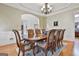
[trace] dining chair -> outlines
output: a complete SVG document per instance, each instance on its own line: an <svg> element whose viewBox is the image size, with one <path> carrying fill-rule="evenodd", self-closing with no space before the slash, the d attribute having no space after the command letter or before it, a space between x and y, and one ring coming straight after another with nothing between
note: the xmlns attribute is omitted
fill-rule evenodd
<svg viewBox="0 0 79 59"><path fill-rule="evenodd" d="M61 30L60 29L56 29L55 34L56 43L56 47L59 48L60 46L60 42L59 38Z"/></svg>
<svg viewBox="0 0 79 59"><path fill-rule="evenodd" d="M49 48L51 49L52 49L52 55L53 53L56 49L56 43L55 34L55 30L54 29L50 30L50 31L47 38L48 42L47 40ZM51 47L52 47L53 48L51 48Z"/></svg>
<svg viewBox="0 0 79 59"><path fill-rule="evenodd" d="M41 29L35 29L36 38L37 37L41 37L39 36L43 33L41 33Z"/></svg>
<svg viewBox="0 0 79 59"><path fill-rule="evenodd" d="M60 46L63 46L63 41L65 29L61 29L61 30L59 38Z"/></svg>
<svg viewBox="0 0 79 59"><path fill-rule="evenodd" d="M41 35L45 35L42 33L46 30L44 29L35 29L35 31L36 37L40 37ZM40 43L44 43L46 41L44 40L42 41L40 41Z"/></svg>
<svg viewBox="0 0 79 59"><path fill-rule="evenodd" d="M28 38L33 38L35 36L36 38L34 31L34 29L28 29ZM36 55L36 51L34 50L38 47L37 46L35 41L31 41L29 42L33 45L30 46L33 48L33 55L35 56Z"/></svg>
<svg viewBox="0 0 79 59"><path fill-rule="evenodd" d="M28 38L33 38L34 36L34 31L35 30L31 29L26 30L28 31Z"/></svg>
<svg viewBox="0 0 79 59"><path fill-rule="evenodd" d="M15 34L17 47L19 48L18 57L22 51L22 55L24 56L26 51L28 51L32 49L28 44L28 47L25 43L24 45L24 40L20 38L22 37L20 35L18 31L19 30L12 30L14 33Z"/></svg>
<svg viewBox="0 0 79 59"><path fill-rule="evenodd" d="M47 40L45 45L41 45L40 48L42 49L45 54L46 57L48 52L50 50L52 52L52 56L55 50L56 46L55 35L54 37L55 30L50 30L47 35Z"/></svg>

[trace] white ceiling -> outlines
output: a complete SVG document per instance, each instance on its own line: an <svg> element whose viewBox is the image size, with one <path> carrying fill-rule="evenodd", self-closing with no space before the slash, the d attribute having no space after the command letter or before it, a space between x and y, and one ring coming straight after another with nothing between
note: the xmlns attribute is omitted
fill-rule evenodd
<svg viewBox="0 0 79 59"><path fill-rule="evenodd" d="M21 10L26 11L26 12L30 12L30 13L36 14L36 15L45 15L41 13L41 8L43 4L40 3L5 3L5 5L11 6L11 7L17 8ZM70 3L49 3L53 9L52 10L53 12L47 15L51 15L56 13L60 13L60 12L67 11L75 8L78 8L79 7L79 4L78 3L70 4ZM46 16L46 15L45 16Z"/></svg>

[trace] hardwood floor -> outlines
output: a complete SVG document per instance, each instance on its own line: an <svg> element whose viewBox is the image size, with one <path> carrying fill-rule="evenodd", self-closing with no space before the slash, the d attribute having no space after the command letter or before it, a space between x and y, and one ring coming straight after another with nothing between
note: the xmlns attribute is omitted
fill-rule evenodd
<svg viewBox="0 0 79 59"><path fill-rule="evenodd" d="M10 45L0 46L0 53L8 53L9 56L16 56L17 55L16 48L16 44L8 44Z"/></svg>
<svg viewBox="0 0 79 59"><path fill-rule="evenodd" d="M16 44L9 44L11 45L0 46L0 53L8 53L8 56L17 56L16 47L17 47ZM60 54L60 56L72 56L73 54L73 49L74 43L71 41L65 41L63 42L67 43L67 48L64 49Z"/></svg>
<svg viewBox="0 0 79 59"><path fill-rule="evenodd" d="M60 56L73 56L73 54L74 42L70 41L65 41L67 44L67 48L63 49L63 50L60 54Z"/></svg>

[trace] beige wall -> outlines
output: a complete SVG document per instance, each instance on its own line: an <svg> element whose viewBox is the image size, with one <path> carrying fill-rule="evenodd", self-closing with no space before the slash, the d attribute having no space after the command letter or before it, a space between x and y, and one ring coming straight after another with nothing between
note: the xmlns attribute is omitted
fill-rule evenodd
<svg viewBox="0 0 79 59"><path fill-rule="evenodd" d="M26 14L26 12L19 10L11 7L5 6L7 5L0 4L0 31L1 31L5 30L3 31L9 30L16 29L20 30L21 20L21 15ZM40 23L39 23L41 28L45 28L46 26L46 18L41 16L37 16L39 19ZM36 16L36 15L35 14L35 16Z"/></svg>
<svg viewBox="0 0 79 59"><path fill-rule="evenodd" d="M0 45L11 44L11 43L15 43L15 37L13 32L11 32L12 29L17 29L20 30L21 27L20 27L21 26L21 21L22 19L21 19L21 15L23 15L23 14L28 14L25 12L11 7L8 7L9 6L3 5L3 4L0 4ZM45 27L44 22L46 21L42 19L46 19L41 17L41 16L37 16L40 19L40 23L42 28ZM10 40L10 38L13 38L13 40ZM42 26L42 23L44 26ZM36 16L36 15L35 15Z"/></svg>
<svg viewBox="0 0 79 59"><path fill-rule="evenodd" d="M46 17L42 16L39 17L40 27L43 29L47 28L46 27L46 22L47 24Z"/></svg>
<svg viewBox="0 0 79 59"><path fill-rule="evenodd" d="M75 22L74 16L74 12L76 12L76 8L75 10L72 10L65 12L54 15L47 17L47 22L48 26L47 24L48 28L48 29L55 28L62 28L66 29L64 37L65 40L74 40L75 38L75 33L74 35L75 31L75 26L74 22ZM53 26L53 22L55 21L58 21L58 26L57 27ZM77 10L79 10L78 8Z"/></svg>
<svg viewBox="0 0 79 59"><path fill-rule="evenodd" d="M52 23L56 20L58 20L59 25L58 28L65 28L66 30L65 35L65 39L74 39L74 28L75 30L74 23L74 16L73 11L74 11L76 10L73 10L69 11L57 14L53 16L53 15L46 18L47 17L40 16L36 16L39 18L40 22L40 26L41 28L45 28L46 27L46 23L49 25L47 25L49 29L51 28L55 28ZM22 14L26 14L26 12L13 8L6 6L2 4L0 4L0 31L3 30L9 30L16 29L20 29L21 21L21 16ZM77 11L79 10L78 8ZM47 20L47 21L46 22L46 20Z"/></svg>
<svg viewBox="0 0 79 59"><path fill-rule="evenodd" d="M75 26L74 28L75 24L74 26L74 16L73 12L77 10L78 11L79 11L79 7L78 9L76 9L69 11L57 14L53 16L54 15L50 16L46 17L48 18L41 16L36 16L38 17L40 22L40 27L42 28L46 28L44 27L48 26L48 29L55 28L62 28L66 29L65 34L65 35L64 39L69 40L69 39L72 40L74 39ZM20 10L10 7L6 6L2 4L0 4L0 31L1 31L5 30L3 31L15 29L20 29L21 21L21 16L22 14L26 14L26 12ZM53 24L53 23L56 19L57 20L59 24L59 26L58 27L54 27ZM4 35L3 34L3 39L4 39ZM1 42L6 40L2 40L3 41L0 41ZM47 26L46 24L47 22Z"/></svg>
<svg viewBox="0 0 79 59"><path fill-rule="evenodd" d="M9 30L16 29L20 29L21 21L21 16L24 12L16 9L14 8L9 7L2 4L0 4L0 30Z"/></svg>

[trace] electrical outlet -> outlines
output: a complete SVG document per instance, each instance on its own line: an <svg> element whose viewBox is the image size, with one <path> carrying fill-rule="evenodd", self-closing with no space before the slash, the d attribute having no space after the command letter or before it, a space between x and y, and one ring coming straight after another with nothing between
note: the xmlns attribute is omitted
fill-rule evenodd
<svg viewBox="0 0 79 59"><path fill-rule="evenodd" d="M15 38L10 38L10 40L13 40Z"/></svg>

